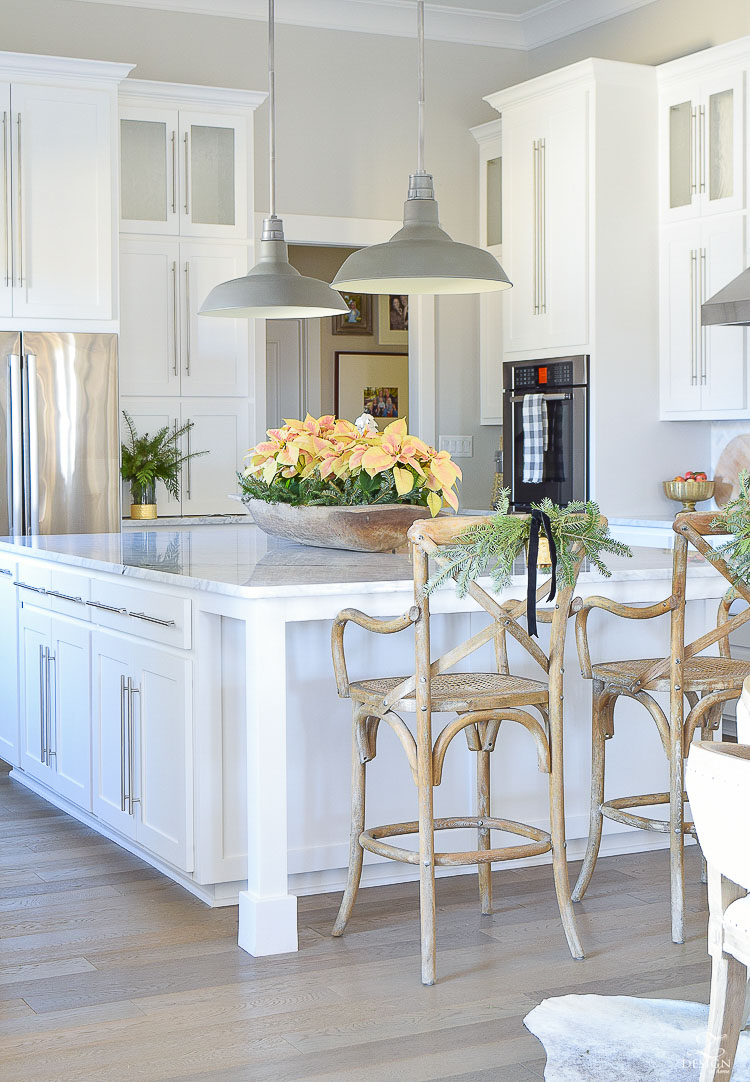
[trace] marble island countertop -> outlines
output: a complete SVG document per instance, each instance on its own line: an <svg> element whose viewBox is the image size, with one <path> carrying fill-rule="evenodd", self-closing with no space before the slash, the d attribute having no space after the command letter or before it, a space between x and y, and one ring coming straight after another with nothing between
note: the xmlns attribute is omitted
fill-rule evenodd
<svg viewBox="0 0 750 1082"><path fill-rule="evenodd" d="M262 598L345 593L353 587L365 584L376 593L411 579L411 564L407 553L362 553L312 548L270 538L253 525L226 525L220 529L207 525L167 529L129 528L118 534L66 535L0 539L0 549L64 564L147 580L175 583L176 577L186 587L245 597ZM672 553L666 549L633 548L633 558L607 557L606 561L612 572L611 581L669 580L672 567ZM690 557L691 575L721 578L716 571L696 553ZM583 568L579 582L604 582L598 570ZM511 586L522 587L526 579L524 563L520 560Z"/></svg>

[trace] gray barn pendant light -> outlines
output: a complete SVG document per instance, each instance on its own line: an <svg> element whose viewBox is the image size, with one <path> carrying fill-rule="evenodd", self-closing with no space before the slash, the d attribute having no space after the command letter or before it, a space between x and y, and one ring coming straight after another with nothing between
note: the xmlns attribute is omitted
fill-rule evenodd
<svg viewBox="0 0 750 1082"><path fill-rule="evenodd" d="M337 289L380 294L460 294L481 293L506 289L512 284L496 259L486 250L454 241L440 226L432 175L424 171L424 0L417 0L418 36L418 148L417 171L410 176L403 226L388 242L359 250L346 259L332 283Z"/></svg>
<svg viewBox="0 0 750 1082"><path fill-rule="evenodd" d="M276 142L275 119L275 31L274 0L269 0L268 37L270 215L263 222L259 261L245 276L222 283L213 288L199 310L203 315L273 319L296 318L311 318L347 313L349 309L339 293L321 280L301 275L289 262L282 221L276 214Z"/></svg>

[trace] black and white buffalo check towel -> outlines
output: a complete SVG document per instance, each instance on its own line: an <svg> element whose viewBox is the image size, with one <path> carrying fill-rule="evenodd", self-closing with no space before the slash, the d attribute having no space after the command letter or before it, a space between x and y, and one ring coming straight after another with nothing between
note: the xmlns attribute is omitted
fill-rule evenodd
<svg viewBox="0 0 750 1082"><path fill-rule="evenodd" d="M523 437L524 442L523 453L523 481L527 483L540 483L543 479L543 470L544 454L548 446L548 418L546 402L544 394L528 394L524 396L522 411Z"/></svg>

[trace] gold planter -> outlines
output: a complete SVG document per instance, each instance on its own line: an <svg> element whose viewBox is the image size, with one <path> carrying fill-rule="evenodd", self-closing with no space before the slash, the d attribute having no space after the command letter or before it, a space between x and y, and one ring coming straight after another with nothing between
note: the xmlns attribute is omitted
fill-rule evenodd
<svg viewBox="0 0 750 1082"><path fill-rule="evenodd" d="M157 507L156 503L147 504L140 503L136 504L131 504L130 511L131 519L138 520L152 520L157 518Z"/></svg>

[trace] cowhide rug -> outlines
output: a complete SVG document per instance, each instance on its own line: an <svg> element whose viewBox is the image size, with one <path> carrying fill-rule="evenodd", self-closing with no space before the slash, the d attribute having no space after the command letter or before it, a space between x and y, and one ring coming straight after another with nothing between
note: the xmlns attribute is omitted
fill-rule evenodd
<svg viewBox="0 0 750 1082"><path fill-rule="evenodd" d="M569 995L544 1001L530 1012L524 1020L526 1026L541 1042L547 1054L545 1082L699 1082L709 1009L705 1005L689 1002L589 995ZM732 1082L750 1082L750 1031L745 1030L740 1038Z"/></svg>

